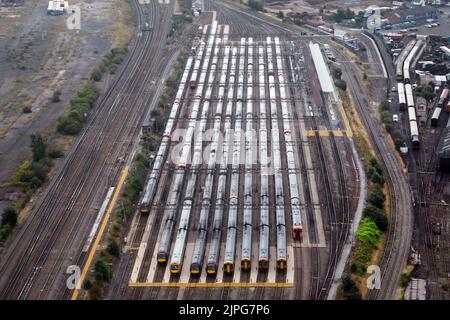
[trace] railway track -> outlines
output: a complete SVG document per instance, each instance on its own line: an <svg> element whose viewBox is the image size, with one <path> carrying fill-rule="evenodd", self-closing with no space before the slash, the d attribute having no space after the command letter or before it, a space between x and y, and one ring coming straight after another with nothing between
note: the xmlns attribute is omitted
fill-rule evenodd
<svg viewBox="0 0 450 320"><path fill-rule="evenodd" d="M437 212L442 208L436 208L436 199L435 195L443 194L443 189L447 181L445 178L447 174L437 171L438 166L437 164L436 149L439 139L441 130L435 129L435 133L422 134L422 143L423 147L414 154L417 164L414 163L416 177L415 182L415 198L417 199L416 214L416 225L418 229L417 249L421 255L421 265L420 269L426 268L426 275L428 292L427 297L432 300L442 299L442 293L439 287L439 265L438 256L440 253L441 235L437 234L434 229L433 224L440 220L445 222L445 214L443 220Z"/></svg>
<svg viewBox="0 0 450 320"><path fill-rule="evenodd" d="M236 11L224 6L225 10L219 10L217 15L220 22L224 21L232 24L235 29L231 34L236 36L236 30L242 31L250 36L254 37L260 41L263 41L270 31L277 35L281 34L286 36L291 34L283 28L270 23L263 24L263 27L260 26L256 27L251 22L259 22L258 18L249 21L249 16L244 14L236 14ZM145 290L141 288L128 290L132 292L132 298L142 299L148 297L152 299L157 298L176 298L180 296L189 297L197 296L191 288L184 288L181 290L178 288L168 288L154 287ZM280 299L284 298L286 291L284 288L267 288L259 287L254 289L254 293L253 298L260 299L267 297L274 297ZM225 299L233 298L236 290L230 287L224 287L220 289L215 288L199 289L209 298L218 294L218 298ZM231 173L228 169L225 180L225 199L230 198L230 183ZM230 211L230 205L225 201L223 211L223 225L226 226L229 221L229 215L224 214ZM167 266L160 266L154 279L157 282L162 280L164 271ZM229 78L226 83L227 91L223 93L228 96L228 90L237 90L240 85L236 83L230 85ZM269 206L273 217L275 211L275 197L270 197ZM267 280L267 273L262 272L258 272L258 282ZM224 99L224 106L227 102L229 98L236 102L236 93L234 93L231 98L229 97ZM276 180L270 179L269 188L274 190ZM242 297L247 297L252 294L250 289L245 289L244 293ZM230 122L235 125L236 121L236 115L232 112ZM186 181L183 181L180 187L182 193L186 188ZM240 167L238 171L241 180L245 171ZM269 137L268 142L269 149L273 147L272 137ZM283 189L286 190L286 177L283 173ZM210 8L223 8L220 4L214 3ZM217 187L216 181L219 179L215 173L213 188ZM200 181L205 178L201 169L199 170L200 176ZM274 243L275 234L271 231L272 246ZM178 277L171 276L170 281L179 281ZM285 275L277 274L277 281L286 276ZM272 216L270 223L272 225L276 225L275 220ZM265 88L265 94L275 95ZM239 193L242 201L242 187L239 187ZM282 124L278 114L276 119L277 123ZM225 113L221 113L221 122L223 127L223 117ZM272 119L269 116L266 121L269 125ZM148 249L146 255L151 255L152 249ZM238 206L237 209L239 213L243 206ZM171 179L167 179L166 185L170 184ZM285 217L291 218L289 211ZM238 232L236 237L240 238L242 235ZM183 127L183 123L179 123L178 127ZM282 155L282 161L286 161L284 155ZM225 275L224 280L231 281ZM257 210L252 210L254 215ZM215 197L214 191L211 197ZM156 241L156 234L153 239ZM283 144L280 148L285 148ZM316 260L318 264L319 256ZM256 169L255 173L260 172ZM240 223L239 217L237 223ZM154 230L159 230L159 228L155 228ZM280 180L277 181L279 186ZM284 195L286 200L287 194ZM280 89L276 89L278 93ZM243 34L239 33L240 37ZM231 42L231 45L236 44ZM236 59L242 59L243 57L238 58ZM253 183L256 181L253 178Z"/></svg>
<svg viewBox="0 0 450 320"><path fill-rule="evenodd" d="M385 181L389 187L390 193L389 201L391 212L391 216L387 239L383 253L379 263L382 275L381 283L381 291L375 290L369 291L366 299L393 299L399 283L400 276L406 263L410 248L412 229L412 203L408 185L405 177L395 156L395 151L391 149L384 139L384 131L381 127L381 124L377 123L365 109L368 104L366 99L361 97L364 91L351 75L357 75L358 71L354 70L351 62L342 62L341 65L345 74L347 75L347 82L355 100L358 112L363 121L365 127L368 128L368 133L376 152L379 156L385 177ZM344 56L340 53L337 53L341 60L346 61Z"/></svg>
<svg viewBox="0 0 450 320"><path fill-rule="evenodd" d="M78 233L84 230L81 223L86 224L86 218L79 214L74 217L70 213L77 209L85 210L94 197L93 192L80 192L90 186L90 190L100 183L104 186L115 180L120 172L118 166L112 166L105 157L107 153L103 153L103 160L99 160L97 152L91 152L105 147L111 150L108 155L114 158L128 146L122 144L118 149L105 146L115 136L108 125L121 120L122 125L117 128L114 134L124 137L131 136L138 131L131 123L137 123L142 114L133 108L127 109L124 116L120 115L119 103L126 103L128 97L123 97L118 94L129 89L132 97L137 89L134 85L136 80L133 76L139 69L139 63L148 51L144 50L154 40L149 34L143 33L136 39L129 56L112 86L101 99L88 122L87 126L77 141L57 175L51 182L48 188L48 192L38 203L33 214L28 220L18 236L19 239L25 234L32 237L23 251L11 250L3 260L2 274L11 263L11 259L18 258L17 265L2 293L2 298L28 298L31 290L44 265L50 261L53 247L62 241L62 250L57 250L58 254L56 260L50 268L50 274L45 275L40 284L45 286L53 286L53 280L52 273L63 266L57 260L65 261L61 255L75 239ZM138 26L142 26L142 12L139 12L140 6L134 3L134 7L138 12ZM86 175L91 170L96 170L97 174L92 175L94 181L88 181ZM106 181L100 181L101 170L108 172ZM38 294L32 296L43 298L47 290L40 290ZM106 120L110 117L109 121L102 122L100 127L96 121L101 117ZM49 292L59 297L61 292L57 289ZM62 240L58 238L65 233L69 235ZM50 214L56 210L60 214ZM87 194L87 199L80 199ZM140 81L148 79L148 75ZM55 191L63 188L63 192ZM67 230L67 224L72 226ZM107 117L102 115L107 112ZM75 171L70 170L75 167Z"/></svg>

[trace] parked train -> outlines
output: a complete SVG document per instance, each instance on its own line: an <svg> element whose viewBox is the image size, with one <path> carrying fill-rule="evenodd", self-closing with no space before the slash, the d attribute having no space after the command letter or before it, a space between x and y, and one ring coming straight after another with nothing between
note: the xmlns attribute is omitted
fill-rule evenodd
<svg viewBox="0 0 450 320"><path fill-rule="evenodd" d="M267 37L266 41L268 46L267 49L268 60L270 105L271 119L272 135L272 153L275 187L275 206L277 241L277 245L276 264L278 269L285 269L287 257L286 242L286 227L285 218L284 191L282 173L282 169L280 145L280 136L278 127L277 102L275 77L275 73L279 80L280 76L283 82L279 82L280 91L283 91L284 95L283 99L287 98L284 91L284 78L282 71L282 65L280 53L279 38L274 38L275 52L273 55L271 38ZM273 61L276 60L276 65L279 72L275 72ZM287 104L283 106L287 109Z"/></svg>
<svg viewBox="0 0 450 320"><path fill-rule="evenodd" d="M235 116L234 135L232 144L232 155L230 191L229 202L227 233L226 237L223 268L225 273L230 273L234 271L234 264L237 230L237 224L239 185L240 180L239 167L241 160L241 148L242 118L242 102L243 94L242 85L244 81L244 63L246 42L245 38L241 38L239 53L238 77L237 78L238 90L236 98L235 111ZM226 115L232 115L233 105L232 99L229 99L227 103Z"/></svg>
<svg viewBox="0 0 450 320"><path fill-rule="evenodd" d="M194 57L190 56L187 61L172 107L164 132L162 140L159 148L153 163L153 167L144 190L144 195L141 201L140 208L141 214L148 214L155 194L157 186L162 170L167 152L168 152L170 144L171 134L174 128L177 115L183 104L183 97L185 93L186 85L189 79L191 68L194 61Z"/></svg>
<svg viewBox="0 0 450 320"><path fill-rule="evenodd" d="M402 51L397 60L396 65L396 75L397 81L402 81L403 79L403 65L406 58L409 54L416 42L416 40L411 40Z"/></svg>
<svg viewBox="0 0 450 320"><path fill-rule="evenodd" d="M259 236L258 265L261 270L268 269L269 261L269 230L270 226L269 221L269 190L268 167L268 137L266 121L267 121L266 108L266 104L265 73L266 75L265 67L264 50L263 46L259 46L258 49L259 71L259 96L260 100L259 131L259 156L261 169L260 180L260 213L259 228L260 232Z"/></svg>
<svg viewBox="0 0 450 320"><path fill-rule="evenodd" d="M410 70L409 72L410 66L411 64L421 48L423 44L423 40L418 40L413 47L411 51L406 58L403 64L403 80L405 84L407 84L411 83Z"/></svg>
<svg viewBox="0 0 450 320"><path fill-rule="evenodd" d="M220 133L221 115L221 105L219 102L217 105L213 130L213 138L208 161L207 173L203 193L201 210L197 230L197 236L192 255L190 270L191 274L198 275L201 273L205 251L207 234L209 217L209 212L211 205L211 201L214 173L214 169L216 164L218 147L218 142ZM211 69L212 74L208 81L211 84L214 80L218 59L219 46L221 42L221 39L216 39L216 46L215 46ZM226 70L229 62L225 61L222 67ZM225 83L226 75L222 77L221 83ZM222 93L218 93L223 95L223 88ZM210 94L207 95L211 98Z"/></svg>
<svg viewBox="0 0 450 320"><path fill-rule="evenodd" d="M286 81L284 77L283 69L281 50L279 38L275 37L275 42L276 60L277 64L280 95L283 127L283 136L285 141L288 172L288 176L292 217L292 236L294 240L296 239L300 240L302 237L302 229L303 231L300 206L299 195L299 186L296 171L296 164L294 156L294 145L292 138L290 124L290 120L292 117L288 107L286 91Z"/></svg>
<svg viewBox="0 0 450 320"><path fill-rule="evenodd" d="M415 109L414 99L411 84L407 83L409 84L405 84L406 103L407 103L410 128L410 137L412 145L413 148L417 149L420 147L420 143L418 127Z"/></svg>
<svg viewBox="0 0 450 320"><path fill-rule="evenodd" d="M399 102L399 107L400 111L405 111L406 109L406 104L405 89L404 85L402 82L398 82L397 85L398 96Z"/></svg>
<svg viewBox="0 0 450 320"><path fill-rule="evenodd" d="M229 157L230 137L232 110L232 103L226 103L224 130L225 136L223 141L222 154L220 165L219 174L216 197L216 204L214 214L213 229L206 261L206 270L207 274L212 275L217 273L220 253L220 248L222 233L222 227L226 189L227 167ZM231 65L228 74L228 92L227 97L229 101L234 97L235 74L236 67L237 49L233 48L231 49L227 46L225 49L225 55L223 65L226 69L223 69L219 90L218 105L222 111L225 85L228 67L228 60L231 51ZM216 110L216 120L219 115Z"/></svg>
<svg viewBox="0 0 450 320"><path fill-rule="evenodd" d="M253 224L252 219L252 204L253 200L252 196L253 178L252 172L253 170L253 134L252 130L253 122L253 65L253 39L249 37L247 48L247 68L246 101L247 101L246 106L245 121L246 125L245 136L245 163L244 186L244 203L242 227L242 238L241 261L241 270L246 271L251 270L252 260L252 228Z"/></svg>
<svg viewBox="0 0 450 320"><path fill-rule="evenodd" d="M197 117L200 110L201 98L205 86L205 82L207 74L204 67L200 72L199 83L195 92L195 99L193 103L189 118L190 119L182 148L180 161L176 170L174 182L169 193L168 207L157 252L157 261L160 263L166 263L168 259L173 230L174 229L178 211L177 208L180 201L185 174L185 170L190 162L188 159L192 148L192 141ZM190 213L192 205L192 197L186 197L183 206L182 215L180 221L180 227L177 232L177 237L175 243L174 250L172 254L170 272L177 273L181 268L182 259L184 254L185 242ZM199 72L201 66L208 66L215 35L217 25L213 24L206 48L206 54L203 58L203 52L205 49L205 43L203 42L198 52L198 57L201 63L195 64L193 72Z"/></svg>
<svg viewBox="0 0 450 320"><path fill-rule="evenodd" d="M194 129L196 128L197 117L191 117L185 139L186 143L191 144L192 139L194 138L194 149L192 165L190 170L190 174L185 191L185 198L182 205L180 221L172 254L170 264L170 272L176 274L180 272L182 267L188 229L193 206L194 196L197 180L197 170L202 161L202 140L201 138L205 131L208 118L210 103L212 92L212 86L215 76L217 64L217 57L215 56L211 64L210 70L206 84L206 92L201 110L200 125L197 132L198 137L194 137ZM216 55L218 52L217 47L213 45L219 43L215 39L217 28L217 23L212 23L211 35L208 40L204 62L206 68L209 64L213 48ZM206 72L202 72L200 78L199 91L206 78ZM196 108L196 101L195 100L193 110ZM193 111L191 111L191 116L193 116Z"/></svg>
<svg viewBox="0 0 450 320"><path fill-rule="evenodd" d="M449 94L449 90L448 88L444 88L442 91L439 99L435 109L432 115L431 122L431 126L436 127L438 126L438 123L442 110L447 99Z"/></svg>

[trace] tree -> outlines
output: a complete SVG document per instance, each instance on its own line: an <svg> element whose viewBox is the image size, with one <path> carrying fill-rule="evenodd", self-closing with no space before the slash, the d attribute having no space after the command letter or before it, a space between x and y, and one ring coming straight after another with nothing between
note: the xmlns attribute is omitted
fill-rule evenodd
<svg viewBox="0 0 450 320"><path fill-rule="evenodd" d="M111 240L108 244L108 245L107 249L110 254L117 257L120 253L120 249L119 246L115 240Z"/></svg>
<svg viewBox="0 0 450 320"><path fill-rule="evenodd" d="M3 213L1 221L1 226L9 225L12 227L14 227L16 225L17 221L17 211L14 207L10 206L7 206L3 211Z"/></svg>
<svg viewBox="0 0 450 320"><path fill-rule="evenodd" d="M90 79L96 82L97 82L101 81L102 77L102 72L100 67L98 67L94 69L91 74Z"/></svg>
<svg viewBox="0 0 450 320"><path fill-rule="evenodd" d="M361 295L358 288L353 280L347 275L342 278L342 288L344 295L344 297L348 300L359 300L361 299Z"/></svg>
<svg viewBox="0 0 450 320"><path fill-rule="evenodd" d="M333 67L332 70L332 75L334 79L341 79L342 74L342 70L341 69L337 67Z"/></svg>
<svg viewBox="0 0 450 320"><path fill-rule="evenodd" d="M284 14L283 11L280 10L277 14L277 16L279 19L283 19L284 18Z"/></svg>
<svg viewBox="0 0 450 320"><path fill-rule="evenodd" d="M401 275L400 282L401 287L406 288L410 280L411 276L409 274L405 273L404 273Z"/></svg>
<svg viewBox="0 0 450 320"><path fill-rule="evenodd" d="M50 145L47 152L49 157L54 159L62 157L64 155L64 151L60 146L56 145Z"/></svg>
<svg viewBox="0 0 450 320"><path fill-rule="evenodd" d="M371 166L377 170L377 171L381 173L381 167L378 161L375 157L371 157L369 161L370 161L370 166Z"/></svg>
<svg viewBox="0 0 450 320"><path fill-rule="evenodd" d="M60 97L61 93L60 90L55 90L53 93L51 101L54 103L58 102L60 101Z"/></svg>
<svg viewBox="0 0 450 320"><path fill-rule="evenodd" d="M380 104L379 108L380 108L381 111L387 111L391 108L390 107L389 101L385 100L383 100Z"/></svg>
<svg viewBox="0 0 450 320"><path fill-rule="evenodd" d="M109 281L110 277L108 268L105 263L101 260L98 260L95 264L94 268L95 270L96 275L96 279L105 281Z"/></svg>
<svg viewBox="0 0 450 320"><path fill-rule="evenodd" d="M34 161L38 161L42 159L46 156L46 151L47 145L43 138L41 134L32 134L31 137L31 146L33 154L33 159Z"/></svg>
<svg viewBox="0 0 450 320"><path fill-rule="evenodd" d="M346 91L347 87L347 85L345 81L341 79L339 79L335 81L336 86L340 89L344 91Z"/></svg>
<svg viewBox="0 0 450 320"><path fill-rule="evenodd" d="M369 194L368 201L373 205L378 208L383 209L385 199L385 195L384 194L380 189L376 189Z"/></svg>
<svg viewBox="0 0 450 320"><path fill-rule="evenodd" d="M374 221L370 218L364 218L361 223L357 231L357 232L356 236L358 240L365 244L369 245L374 246L378 244L380 235L380 231Z"/></svg>
<svg viewBox="0 0 450 320"><path fill-rule="evenodd" d="M370 206L364 209L364 216L373 220L380 231L386 231L388 227L388 221L387 216L384 211L378 208L373 206Z"/></svg>
<svg viewBox="0 0 450 320"><path fill-rule="evenodd" d="M377 172L376 172L372 175L371 180L372 182L381 186L383 185L384 181L383 177Z"/></svg>

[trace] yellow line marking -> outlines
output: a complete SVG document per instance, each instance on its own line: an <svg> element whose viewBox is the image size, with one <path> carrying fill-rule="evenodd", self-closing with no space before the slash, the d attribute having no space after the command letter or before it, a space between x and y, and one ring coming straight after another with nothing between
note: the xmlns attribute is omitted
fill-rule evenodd
<svg viewBox="0 0 450 320"><path fill-rule="evenodd" d="M190 283L162 282L157 282L153 283L149 282L131 282L127 285L130 287L175 287L186 288L186 287L193 288L209 288L232 287L275 287L290 288L294 287L294 283L263 283L265 282L257 283L235 283L231 282L213 283L215 282L207 283Z"/></svg>
<svg viewBox="0 0 450 320"><path fill-rule="evenodd" d="M112 199L109 205L101 226L93 245L89 253L89 255L82 271L78 284L79 286L83 283L91 265L96 251L108 223L111 214L113 210L119 196L122 187L124 183L127 176L128 176L129 166L127 165L123 170L114 194ZM79 293L79 289L75 289L71 298L71 300L77 300Z"/></svg>
<svg viewBox="0 0 450 320"><path fill-rule="evenodd" d="M339 109L340 114L344 123L344 125L346 129L346 134L349 139L352 139L353 135L353 133L348 119L344 109L342 105L342 101L339 100L337 104Z"/></svg>
<svg viewBox="0 0 450 320"><path fill-rule="evenodd" d="M331 135L331 132L334 136L339 137L345 136L344 135L345 131L339 130L307 130L306 135L310 137L314 137L318 132L319 136L327 137Z"/></svg>

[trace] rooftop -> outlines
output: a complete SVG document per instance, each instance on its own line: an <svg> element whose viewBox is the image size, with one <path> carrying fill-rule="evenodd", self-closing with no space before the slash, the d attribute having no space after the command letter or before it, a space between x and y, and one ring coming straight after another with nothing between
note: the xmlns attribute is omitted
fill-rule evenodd
<svg viewBox="0 0 450 320"><path fill-rule="evenodd" d="M333 81L332 80L327 66L324 60L319 44L310 42L309 46L317 74L318 74L320 84L323 92L328 93L333 93L334 91Z"/></svg>

